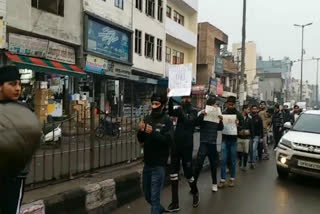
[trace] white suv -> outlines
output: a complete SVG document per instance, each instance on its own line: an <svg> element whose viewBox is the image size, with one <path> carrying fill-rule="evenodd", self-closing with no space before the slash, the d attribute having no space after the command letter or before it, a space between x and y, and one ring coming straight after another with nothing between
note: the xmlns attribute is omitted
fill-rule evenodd
<svg viewBox="0 0 320 214"><path fill-rule="evenodd" d="M277 149L276 150L276 161L278 174L280 178L288 178L289 173L300 174L320 178L320 111L310 110L302 113L296 122L292 127L290 122L285 124L285 128L290 129L284 135L280 141Z"/></svg>

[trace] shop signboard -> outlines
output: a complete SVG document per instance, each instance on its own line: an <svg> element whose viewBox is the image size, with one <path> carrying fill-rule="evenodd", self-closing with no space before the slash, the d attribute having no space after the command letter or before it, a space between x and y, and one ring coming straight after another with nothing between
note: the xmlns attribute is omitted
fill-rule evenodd
<svg viewBox="0 0 320 214"><path fill-rule="evenodd" d="M217 91L217 83L216 79L215 79L211 77L210 78L209 93L212 95L216 95Z"/></svg>
<svg viewBox="0 0 320 214"><path fill-rule="evenodd" d="M206 89L205 85L194 85L196 86L192 86L192 94L195 95L204 95L206 90Z"/></svg>
<svg viewBox="0 0 320 214"><path fill-rule="evenodd" d="M224 68L224 63L223 58L219 56L215 56L214 67L214 72L217 74L223 74Z"/></svg>
<svg viewBox="0 0 320 214"><path fill-rule="evenodd" d="M130 34L123 31L117 30L116 28L104 23L90 19L88 21L87 44L87 50L105 56L118 60L129 63L130 61L130 46L131 46L130 42L131 38Z"/></svg>
<svg viewBox="0 0 320 214"><path fill-rule="evenodd" d="M48 44L48 40L41 39L22 35L15 34L13 33L9 33L9 51L14 54L17 54L31 56L42 58L46 58Z"/></svg>
<svg viewBox="0 0 320 214"><path fill-rule="evenodd" d="M217 87L217 95L222 95L223 93L223 84L218 84Z"/></svg>
<svg viewBox="0 0 320 214"><path fill-rule="evenodd" d="M97 57L91 55L87 55L85 70L85 71L98 74L104 74L105 70L108 70L110 66L112 66L110 62L108 60Z"/></svg>
<svg viewBox="0 0 320 214"><path fill-rule="evenodd" d="M46 58L52 60L61 62L69 64L75 64L75 52L74 48L64 45L50 41L49 41Z"/></svg>

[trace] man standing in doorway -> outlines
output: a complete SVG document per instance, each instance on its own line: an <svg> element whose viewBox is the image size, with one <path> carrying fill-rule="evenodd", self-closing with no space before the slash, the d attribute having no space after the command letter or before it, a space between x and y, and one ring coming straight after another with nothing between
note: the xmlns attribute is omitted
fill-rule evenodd
<svg viewBox="0 0 320 214"><path fill-rule="evenodd" d="M143 189L146 201L151 205L151 214L161 214L167 212L160 203L161 194L165 179L165 170L169 154L169 149L172 143L173 133L173 124L168 115L163 111L167 102L167 95L155 94L151 97L152 109L151 114L146 117L143 122L140 123L140 128L137 135L139 141L142 145L144 149L144 153L143 184Z"/></svg>
<svg viewBox="0 0 320 214"><path fill-rule="evenodd" d="M279 104L276 104L274 108L274 113L272 117L273 133L275 143L274 148L275 149L278 145L279 142L281 138L283 133L283 129L284 121L282 113L281 113Z"/></svg>
<svg viewBox="0 0 320 214"><path fill-rule="evenodd" d="M169 205L168 210L170 212L177 212L180 210L179 203L179 194L178 196L179 188L179 176L181 161L183 168L184 174L188 182L191 189L191 193L193 196L193 207L197 207L200 201L198 192L193 174L192 162L193 156L193 135L196 123L197 117L197 110L192 107L192 100L191 95L189 96L182 97L182 102L180 107L174 109L173 102L172 98L169 99L169 107L168 111L170 116L177 117L177 123L176 128L174 134L174 142L171 148L171 171L170 175L172 196L172 203Z"/></svg>

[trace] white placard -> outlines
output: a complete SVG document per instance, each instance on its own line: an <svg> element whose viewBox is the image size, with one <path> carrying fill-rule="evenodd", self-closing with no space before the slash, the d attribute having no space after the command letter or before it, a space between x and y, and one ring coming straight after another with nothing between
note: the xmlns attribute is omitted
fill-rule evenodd
<svg viewBox="0 0 320 214"><path fill-rule="evenodd" d="M168 96L170 97L174 97L187 96L191 94L192 82L192 64L172 65L170 63L169 68L169 87L170 91Z"/></svg>
<svg viewBox="0 0 320 214"><path fill-rule="evenodd" d="M204 118L204 121L206 121L210 122L219 123L220 119L220 118L218 117L222 115L221 110L219 107L215 107L207 105L206 104L206 108L205 110L206 114Z"/></svg>
<svg viewBox="0 0 320 214"><path fill-rule="evenodd" d="M236 136L238 134L237 131L237 123L236 125L237 116L235 115L223 115L223 118L224 128L222 133L225 135L231 135Z"/></svg>

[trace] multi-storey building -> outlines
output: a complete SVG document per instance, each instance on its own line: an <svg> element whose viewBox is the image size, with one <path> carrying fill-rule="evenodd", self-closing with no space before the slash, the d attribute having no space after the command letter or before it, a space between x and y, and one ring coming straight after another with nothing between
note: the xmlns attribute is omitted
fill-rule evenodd
<svg viewBox="0 0 320 214"><path fill-rule="evenodd" d="M165 26L166 34L166 42L165 59L168 64L192 64L193 82L196 83L197 65L197 43L198 25L197 27L198 19L198 0L168 0L166 6L166 22Z"/></svg>

